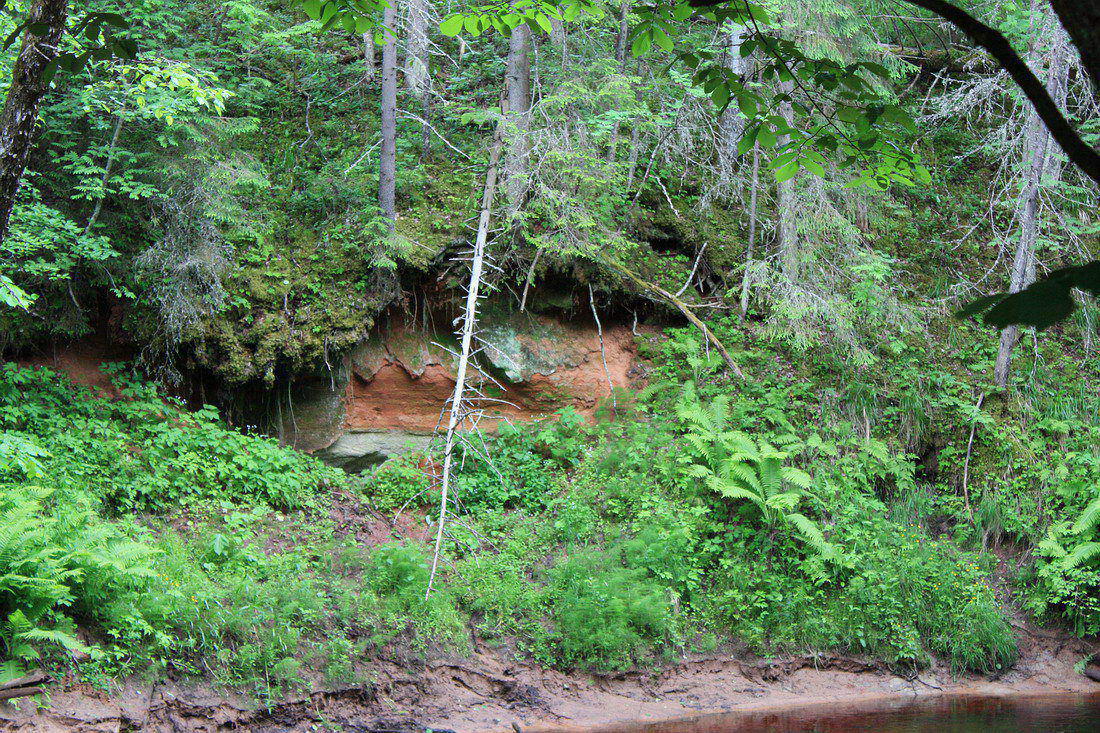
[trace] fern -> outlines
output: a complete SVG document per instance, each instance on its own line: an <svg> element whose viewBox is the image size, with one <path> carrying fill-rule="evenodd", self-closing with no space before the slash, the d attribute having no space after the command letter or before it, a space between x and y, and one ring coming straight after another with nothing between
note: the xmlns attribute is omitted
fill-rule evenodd
<svg viewBox="0 0 1100 733"><path fill-rule="evenodd" d="M806 471L784 464L791 454L763 441L757 441L742 432L729 429L729 405L727 396L722 396L705 405L698 397L694 385L689 383L685 387L676 407L677 415L684 424L684 436L693 454L684 458L683 475L694 479L702 479L707 487L726 499L750 502L759 512L765 526L790 525L808 547L827 559L837 559L840 553L826 539L818 525L796 509L806 498L812 497L813 479ZM783 435L777 439L784 445L797 447L801 442L794 435Z"/></svg>
<svg viewBox="0 0 1100 733"><path fill-rule="evenodd" d="M803 540L820 555L826 559L835 560L839 559L840 553L834 545L828 542L817 524L805 516L799 513L792 513L787 516L788 521L794 526Z"/></svg>
<svg viewBox="0 0 1100 733"><path fill-rule="evenodd" d="M1080 516L1073 525L1072 530L1075 534L1081 535L1100 527L1100 497L1096 497L1084 510Z"/></svg>
<svg viewBox="0 0 1100 733"><path fill-rule="evenodd" d="M1096 560L1100 560L1100 542L1084 542L1073 548L1061 561L1064 567L1070 569L1086 565Z"/></svg>

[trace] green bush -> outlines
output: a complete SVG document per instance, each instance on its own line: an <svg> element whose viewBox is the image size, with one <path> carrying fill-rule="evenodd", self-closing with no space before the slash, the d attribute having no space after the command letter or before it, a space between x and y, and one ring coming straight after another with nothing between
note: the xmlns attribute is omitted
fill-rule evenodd
<svg viewBox="0 0 1100 733"><path fill-rule="evenodd" d="M501 424L496 434L487 438L483 446L462 449L457 463L462 467L456 477L457 497L466 511L476 511L482 508L519 508L537 510L544 508L555 492L561 470L574 464L582 454L583 420L574 410L566 410L551 419L530 424L514 425L506 422Z"/></svg>
<svg viewBox="0 0 1100 733"><path fill-rule="evenodd" d="M386 461L368 475L355 481L355 485L366 497L373 507L384 513L394 512L407 505L420 506L430 505L435 497L431 491L433 481L422 465L422 455L418 453L410 453Z"/></svg>
<svg viewBox="0 0 1100 733"><path fill-rule="evenodd" d="M322 486L342 481L344 474L300 453L282 448L273 439L248 435L225 426L212 406L190 413L179 403L162 396L152 385L123 378L120 368L114 371L121 395L116 399L106 399L46 369L26 369L7 363L0 370L0 429L25 433L51 455L44 463L50 484L66 491L89 495L102 500L110 511L160 511L195 500L214 499L246 504L259 502L285 509L306 506Z"/></svg>
<svg viewBox="0 0 1100 733"><path fill-rule="evenodd" d="M429 640L441 646L464 647L468 644L465 616L458 610L453 592L441 575L436 578L431 594L427 595L430 570L430 558L419 548L411 544L391 543L378 546L370 555L365 568L367 586L379 600L381 614L386 624L398 629L410 628L416 640L423 644Z"/></svg>
<svg viewBox="0 0 1100 733"><path fill-rule="evenodd" d="M1076 516L1074 521L1059 522L1052 525L1043 541L1038 544L1036 569L1028 589L1028 605L1041 616L1062 619L1069 622L1077 635L1084 637L1100 634L1100 495L1090 501ZM1088 499L1087 493L1081 499Z"/></svg>
<svg viewBox="0 0 1100 733"><path fill-rule="evenodd" d="M644 570L617 566L597 551L587 551L561 558L549 571L547 592L553 630L541 643L536 655L556 666L612 670L626 668L636 661L644 651L671 638L675 625L669 594L664 587L648 579Z"/></svg>
<svg viewBox="0 0 1100 733"><path fill-rule="evenodd" d="M962 553L946 542L933 540L916 527L899 525L886 518L887 508L873 499L851 497L848 505L837 514L833 538L845 551L842 567L822 563L818 557L802 560L789 539L769 547L767 538L734 534L726 546L726 554L720 562L719 588L709 601L711 617L760 650L822 648L871 654L898 664L925 665L934 652L961 669L990 672L1007 669L1016 660L1017 650L1011 628L986 580L986 573L977 556Z"/></svg>

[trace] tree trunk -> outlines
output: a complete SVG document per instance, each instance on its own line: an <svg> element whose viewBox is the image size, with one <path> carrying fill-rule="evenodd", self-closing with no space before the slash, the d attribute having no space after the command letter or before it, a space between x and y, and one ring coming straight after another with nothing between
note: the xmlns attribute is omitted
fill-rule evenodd
<svg viewBox="0 0 1100 733"><path fill-rule="evenodd" d="M795 284L799 281L800 255L797 229L795 185L797 175L777 184L777 210L778 224L777 237L782 273L788 284ZM793 114L792 104L789 100L780 103L780 114L784 119L791 121ZM788 135L781 135L778 140L777 151L789 142ZM781 91L790 94L793 87L792 82L785 82L780 87Z"/></svg>
<svg viewBox="0 0 1100 733"><path fill-rule="evenodd" d="M745 128L745 120L736 104L731 104L719 115L716 146L718 170L711 192L721 198L729 195L734 185L737 167L737 146ZM749 62L741 57L740 50L747 33L745 26L730 22L726 26L726 48L722 58L723 65L735 76L744 76ZM709 195L704 198L709 201Z"/></svg>
<svg viewBox="0 0 1100 733"><path fill-rule="evenodd" d="M421 126L421 160L427 159L430 149L430 130L429 126L430 114L429 81L430 48L428 35L430 16L430 0L411 0L409 8L409 22L408 43L405 76L409 88L415 92L420 105L423 122Z"/></svg>
<svg viewBox="0 0 1100 733"><path fill-rule="evenodd" d="M391 0L384 10L383 21L383 32L385 40L382 50L381 111L381 137L379 196L379 206L383 216L387 218L390 231L394 231L396 214L395 199L396 171L396 116L397 94L397 38L396 34L398 19L397 0Z"/></svg>
<svg viewBox="0 0 1100 733"><path fill-rule="evenodd" d="M496 188L498 165L502 146L504 123L503 119L497 128L491 150L471 265L461 336L461 347L454 391L451 397L450 411L445 439L443 467L441 481L440 509L432 564L425 597L430 596L440 557L449 494L454 447L457 430L466 417L464 405L466 381L477 317L477 304L494 197Z"/></svg>
<svg viewBox="0 0 1100 733"><path fill-rule="evenodd" d="M1036 252L1039 224L1039 205L1044 176L1048 168L1052 139L1037 113L1033 110L1028 114L1027 129L1027 146L1028 166L1019 203L1018 215L1020 226L1020 234L1014 254L1010 275L1009 292L1017 292L1031 285L1035 281ZM1065 37L1061 29L1055 28L1047 77L1047 85L1052 97L1060 106L1064 106L1067 97L1069 64ZM994 369L994 381L999 389L1007 389L1010 372L1012 350L1019 338L1019 328L1014 325L1002 330Z"/></svg>
<svg viewBox="0 0 1100 733"><path fill-rule="evenodd" d="M509 138L505 162L506 190L509 218L514 217L520 208L527 189L528 130L530 119L530 91L531 85L530 44L531 32L529 26L521 22L511 33L506 71L506 91L508 108L507 117Z"/></svg>
<svg viewBox="0 0 1100 733"><path fill-rule="evenodd" d="M742 288L740 298L740 307L742 319L746 317L748 308L750 288L750 271L754 258L755 242L758 214L759 164L759 144L754 144L753 151L753 161L750 192L749 219L749 229L745 261L745 270L742 281Z"/></svg>
<svg viewBox="0 0 1100 733"><path fill-rule="evenodd" d="M373 79L376 73L375 46L372 34L368 33L362 34L363 44L364 70L364 77L367 79Z"/></svg>
<svg viewBox="0 0 1100 733"><path fill-rule="evenodd" d="M621 69L625 69L626 64L627 52L629 44L629 14L632 4L632 0L622 0L620 7L619 20L619 25L616 37L615 50L615 57Z"/></svg>
<svg viewBox="0 0 1100 733"><path fill-rule="evenodd" d="M85 236L90 233L100 214L107 195L107 187L111 170L113 166L114 157L124 120L119 115L116 119L101 181L101 187L102 191L86 224L84 231Z"/></svg>
<svg viewBox="0 0 1100 733"><path fill-rule="evenodd" d="M622 0L620 7L619 24L615 44L615 55L619 68L624 75L627 73L627 56L629 36L629 16L632 0ZM606 161L611 162L616 161L618 143L622 121L615 119L611 133Z"/></svg>
<svg viewBox="0 0 1100 733"><path fill-rule="evenodd" d="M27 15L28 23L44 32L39 35L28 30L24 32L20 51L15 63L0 122L0 241L4 241L9 227L11 214L32 144L41 102L50 85L43 77L47 67L57 57L59 44L66 25L68 10L68 0L34 0Z"/></svg>

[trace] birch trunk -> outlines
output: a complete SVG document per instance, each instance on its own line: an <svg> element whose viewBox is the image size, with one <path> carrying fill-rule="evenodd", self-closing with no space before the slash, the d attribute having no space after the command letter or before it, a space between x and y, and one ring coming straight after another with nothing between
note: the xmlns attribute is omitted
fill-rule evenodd
<svg viewBox="0 0 1100 733"><path fill-rule="evenodd" d="M57 58L60 41L65 28L68 12L68 0L34 0L27 15L28 24L42 30L42 35L24 30L20 52L15 62L0 122L0 241L4 241L9 227L11 214L32 144L40 106L50 84L44 77L47 66Z"/></svg>
<svg viewBox="0 0 1100 733"><path fill-rule="evenodd" d="M738 142L744 130L745 121L736 104L731 104L722 113L719 119L719 138L718 145L719 167L719 179L722 184L727 184L732 179L736 163ZM745 73L747 62L739 53L747 32L746 27L735 23L728 23L726 30L726 51L724 55L724 65L733 75L741 76Z"/></svg>
<svg viewBox="0 0 1100 733"><path fill-rule="evenodd" d="M1032 110L1028 115L1027 128L1027 147L1028 165L1018 208L1020 234L1014 254L1010 273L1009 292L1017 292L1034 283L1036 264L1036 245L1039 229L1039 205L1044 176L1048 170L1052 138L1036 112ZM1064 107L1067 98L1069 64L1065 37L1061 29L1055 28L1047 77L1047 87L1056 103ZM1012 350L1019 338L1019 327L1012 325L1001 332L994 368L994 381L999 389L1006 389L1010 375Z"/></svg>
<svg viewBox="0 0 1100 733"><path fill-rule="evenodd" d="M363 33L362 37L364 52L364 77L367 79L373 79L376 73L376 56L374 40L370 33Z"/></svg>
<svg viewBox="0 0 1100 733"><path fill-rule="evenodd" d="M396 116L397 94L397 38L396 34L398 19L397 0L390 0L383 13L383 32L385 40L382 50L381 111L381 137L379 196L379 206L383 216L387 218L390 231L394 231L396 214L395 199L396 171Z"/></svg>
<svg viewBox="0 0 1100 733"><path fill-rule="evenodd" d="M452 396L444 449L444 461L441 482L440 510L432 565L425 597L430 596L440 557L449 494L455 438L458 429L464 418L464 398L469 363L477 317L477 301L484 263L486 245L497 181L498 164L500 159L505 121L503 119L497 128L490 154L469 279L461 338L461 347L455 387Z"/></svg>
<svg viewBox="0 0 1100 733"><path fill-rule="evenodd" d="M531 80L530 47L531 29L521 22L511 33L506 71L506 92L508 108L507 120L509 137L505 162L506 190L509 218L513 218L520 209L527 187L528 132L530 113L530 96Z"/></svg>

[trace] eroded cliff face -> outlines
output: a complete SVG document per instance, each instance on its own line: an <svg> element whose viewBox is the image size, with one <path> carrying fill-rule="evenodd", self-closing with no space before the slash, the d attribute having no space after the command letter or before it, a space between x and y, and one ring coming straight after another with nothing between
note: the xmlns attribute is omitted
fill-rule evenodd
<svg viewBox="0 0 1100 733"><path fill-rule="evenodd" d="M314 374L298 377L291 385L261 392L218 389L223 400L228 393L239 422L267 424L270 434L350 471L359 471L395 455L426 446L446 414L444 410L455 386L458 344L446 329L448 319L435 319L440 328L414 327L396 318L376 330L347 354L333 357ZM555 316L513 313L483 316L479 333L481 343L470 382L482 396L480 429L493 430L503 420L519 421L537 419L568 407L592 419L600 403L615 389L629 390L641 382L636 346L637 337L652 335L652 328L605 323L602 338L592 319L570 320ZM51 368L111 396L117 393L103 368L106 363L134 359L137 349L119 342L116 335L97 334L21 357L20 364ZM180 395L200 404L214 397L183 386Z"/></svg>
<svg viewBox="0 0 1100 733"><path fill-rule="evenodd" d="M360 470L407 449L425 446L445 415L444 409L455 385L458 346L450 335L397 323L378 331L325 372L296 384L291 403L282 415L282 434L287 441L351 471ZM502 420L531 420L568 407L590 418L614 389L629 389L641 379L636 362L635 333L626 325L604 326L602 350L599 331L592 321L566 321L546 316L515 314L484 319L480 332L482 344L471 383L483 394L481 429L493 430Z"/></svg>

